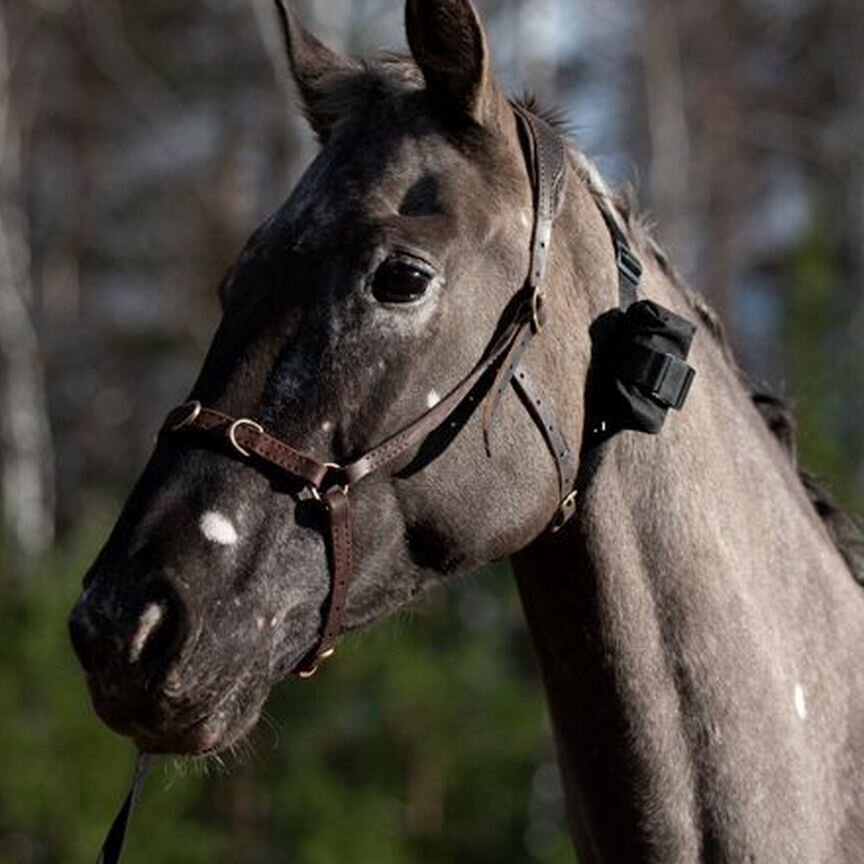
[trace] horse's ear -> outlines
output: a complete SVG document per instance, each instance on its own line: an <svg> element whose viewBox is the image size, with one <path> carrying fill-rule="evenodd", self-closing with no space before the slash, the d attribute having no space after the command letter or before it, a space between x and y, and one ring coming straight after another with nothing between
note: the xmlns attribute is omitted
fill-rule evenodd
<svg viewBox="0 0 864 864"><path fill-rule="evenodd" d="M406 31L412 54L423 74L429 95L442 111L469 116L480 124L484 122L497 103L497 95L492 78L491 65L486 37L479 15L470 0L406 0Z"/></svg>
<svg viewBox="0 0 864 864"><path fill-rule="evenodd" d="M283 0L274 0L284 33L290 67L301 97L306 115L314 131L322 141L326 140L336 118L326 109L324 96L328 92L327 83L342 74L350 73L355 67L349 60L333 52L302 26L290 5Z"/></svg>

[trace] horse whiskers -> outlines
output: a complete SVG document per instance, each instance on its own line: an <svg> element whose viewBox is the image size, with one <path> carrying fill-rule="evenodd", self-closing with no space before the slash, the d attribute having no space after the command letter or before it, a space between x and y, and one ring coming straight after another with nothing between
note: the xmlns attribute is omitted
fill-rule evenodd
<svg viewBox="0 0 864 864"><path fill-rule="evenodd" d="M172 760L172 765L175 769L178 777L185 777L190 773L196 777L209 777L214 771L224 775L228 770L222 754L214 752L178 757Z"/></svg>
<svg viewBox="0 0 864 864"><path fill-rule="evenodd" d="M256 762L257 754L254 744L249 737L245 737L231 744L225 752L230 756L234 766L241 766L255 760Z"/></svg>
<svg viewBox="0 0 864 864"><path fill-rule="evenodd" d="M277 718L269 713L265 709L261 714L261 719L262 723L272 734L272 740L269 747L273 750L277 750L281 742L281 730L279 722ZM250 740L249 745L254 750L254 746Z"/></svg>

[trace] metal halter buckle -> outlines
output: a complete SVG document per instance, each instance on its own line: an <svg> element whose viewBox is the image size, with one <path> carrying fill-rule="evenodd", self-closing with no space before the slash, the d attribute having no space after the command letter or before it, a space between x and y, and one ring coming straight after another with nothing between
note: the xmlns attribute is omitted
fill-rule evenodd
<svg viewBox="0 0 864 864"><path fill-rule="evenodd" d="M615 244L617 265L620 273L634 286L638 286L641 281L643 273L643 267L640 261L626 244L616 240Z"/></svg>
<svg viewBox="0 0 864 864"><path fill-rule="evenodd" d="M237 432L240 428L245 426L250 428L259 434L264 434L264 430L261 425L247 418L241 418L232 423L227 432L228 438L231 444L239 454L247 458L251 457L251 453L239 444L236 437Z"/></svg>
<svg viewBox="0 0 864 864"><path fill-rule="evenodd" d="M302 670L296 673L299 678L303 680L308 680L314 677L320 669L320 664L334 656L335 652L335 648L330 648L317 656L313 665L307 669Z"/></svg>
<svg viewBox="0 0 864 864"><path fill-rule="evenodd" d="M555 534L559 533L573 514L578 496L578 490L574 490L561 502L552 522L550 533Z"/></svg>
<svg viewBox="0 0 864 864"><path fill-rule="evenodd" d="M185 403L174 410L169 416L166 421L165 428L171 432L176 432L192 424L198 417L201 413L203 409L202 403L196 400Z"/></svg>
<svg viewBox="0 0 864 864"><path fill-rule="evenodd" d="M535 334L539 334L545 324L546 318L546 313L544 307L545 298L543 292L536 288L532 295L531 302L532 326Z"/></svg>
<svg viewBox="0 0 864 864"><path fill-rule="evenodd" d="M305 488L308 494L315 502L324 503L325 496L331 492L335 492L347 496L349 492L350 486L347 482L333 482L328 485L324 484L326 487L322 493L320 487L309 485ZM337 475L343 471L343 466L337 463L329 462L323 464L329 473L324 478L326 482L328 475Z"/></svg>

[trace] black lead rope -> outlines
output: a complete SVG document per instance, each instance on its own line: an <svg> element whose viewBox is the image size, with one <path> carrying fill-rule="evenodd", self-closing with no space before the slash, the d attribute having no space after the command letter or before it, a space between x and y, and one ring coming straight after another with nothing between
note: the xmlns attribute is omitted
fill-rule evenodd
<svg viewBox="0 0 864 864"><path fill-rule="evenodd" d="M139 753L131 788L125 801L116 816L107 835L96 864L119 864L122 853L130 819L139 798L148 774L149 774L154 758L151 754Z"/></svg>

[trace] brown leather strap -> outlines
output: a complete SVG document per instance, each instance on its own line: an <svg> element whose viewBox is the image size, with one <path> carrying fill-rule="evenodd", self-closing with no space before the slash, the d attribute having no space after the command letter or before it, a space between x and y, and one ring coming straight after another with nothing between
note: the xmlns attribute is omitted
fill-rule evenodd
<svg viewBox="0 0 864 864"><path fill-rule="evenodd" d="M491 434L492 426L496 418L501 401L511 382L516 368L536 334L533 325L529 323L520 330L519 338L515 339L498 371L492 388L490 397L485 403L483 418L483 435L487 456L492 457Z"/></svg>
<svg viewBox="0 0 864 864"><path fill-rule="evenodd" d="M352 573L353 547L353 536L349 495L348 489L333 489L325 495L324 502L329 515L333 577L330 600L318 650L319 656L326 656L332 652L339 634Z"/></svg>
<svg viewBox="0 0 864 864"><path fill-rule="evenodd" d="M545 122L515 103L513 108L522 133L527 162L535 196L535 219L529 285L534 289L539 289L546 280L553 227L561 205L566 167L566 151L562 137Z"/></svg>
<svg viewBox="0 0 864 864"><path fill-rule="evenodd" d="M546 312L541 291L547 275L553 226L561 205L566 165L566 152L561 137L543 121L516 105L514 109L522 132L532 184L535 191L535 223L530 270L527 282L532 295L533 325L515 341L498 372L491 395L484 409L483 431L487 454L491 455L491 430L503 397L511 383L516 389L541 432L555 462L559 483L559 508L555 524L560 526L575 511L573 491L577 471L571 449L551 405L544 400L528 375L522 360L533 339L545 324Z"/></svg>
<svg viewBox="0 0 864 864"><path fill-rule="evenodd" d="M544 399L539 390L522 364L517 364L513 379L513 384L542 434L555 463L559 481L559 501L564 503L573 490L578 470L575 459L552 406Z"/></svg>
<svg viewBox="0 0 864 864"><path fill-rule="evenodd" d="M517 310L515 319L487 353L486 357L442 400L413 423L391 436L358 459L342 468L342 473L348 484L353 485L362 479L394 461L421 442L447 419L488 372L497 365L511 348L530 327L530 316L527 307L523 306Z"/></svg>
<svg viewBox="0 0 864 864"><path fill-rule="evenodd" d="M504 394L511 383L518 393L542 434L555 463L559 484L559 500L561 507L556 517L556 523L563 524L575 511L575 500L572 495L578 471L574 456L553 407L544 399L521 361L534 336L533 328L528 327L520 339L516 340L498 372L493 388L484 408L483 433L487 455L492 456L491 428Z"/></svg>
<svg viewBox="0 0 864 864"><path fill-rule="evenodd" d="M175 433L185 431L203 432L222 436L242 455L247 457L251 454L293 476L300 478L315 488L319 488L331 467L299 451L277 438L269 434L254 420L243 418L238 419L209 408L205 408L198 402L192 401L181 406L170 413L161 431Z"/></svg>
<svg viewBox="0 0 864 864"><path fill-rule="evenodd" d="M321 500L328 515L331 582L329 597L326 604L318 643L294 669L294 673L305 679L314 675L320 662L332 656L340 633L353 571L353 534L349 490L343 487L335 487L326 493Z"/></svg>
<svg viewBox="0 0 864 864"><path fill-rule="evenodd" d="M534 194L535 215L529 272L526 282L532 299L533 327L522 334L512 347L497 376L490 401L485 406L483 428L487 454L491 455L490 435L492 426L504 394L513 380L514 373L533 338L544 327L546 314L540 291L547 275L553 225L560 209L566 166L566 154L562 138L544 122L517 104L513 104L514 111L526 154L526 160Z"/></svg>

